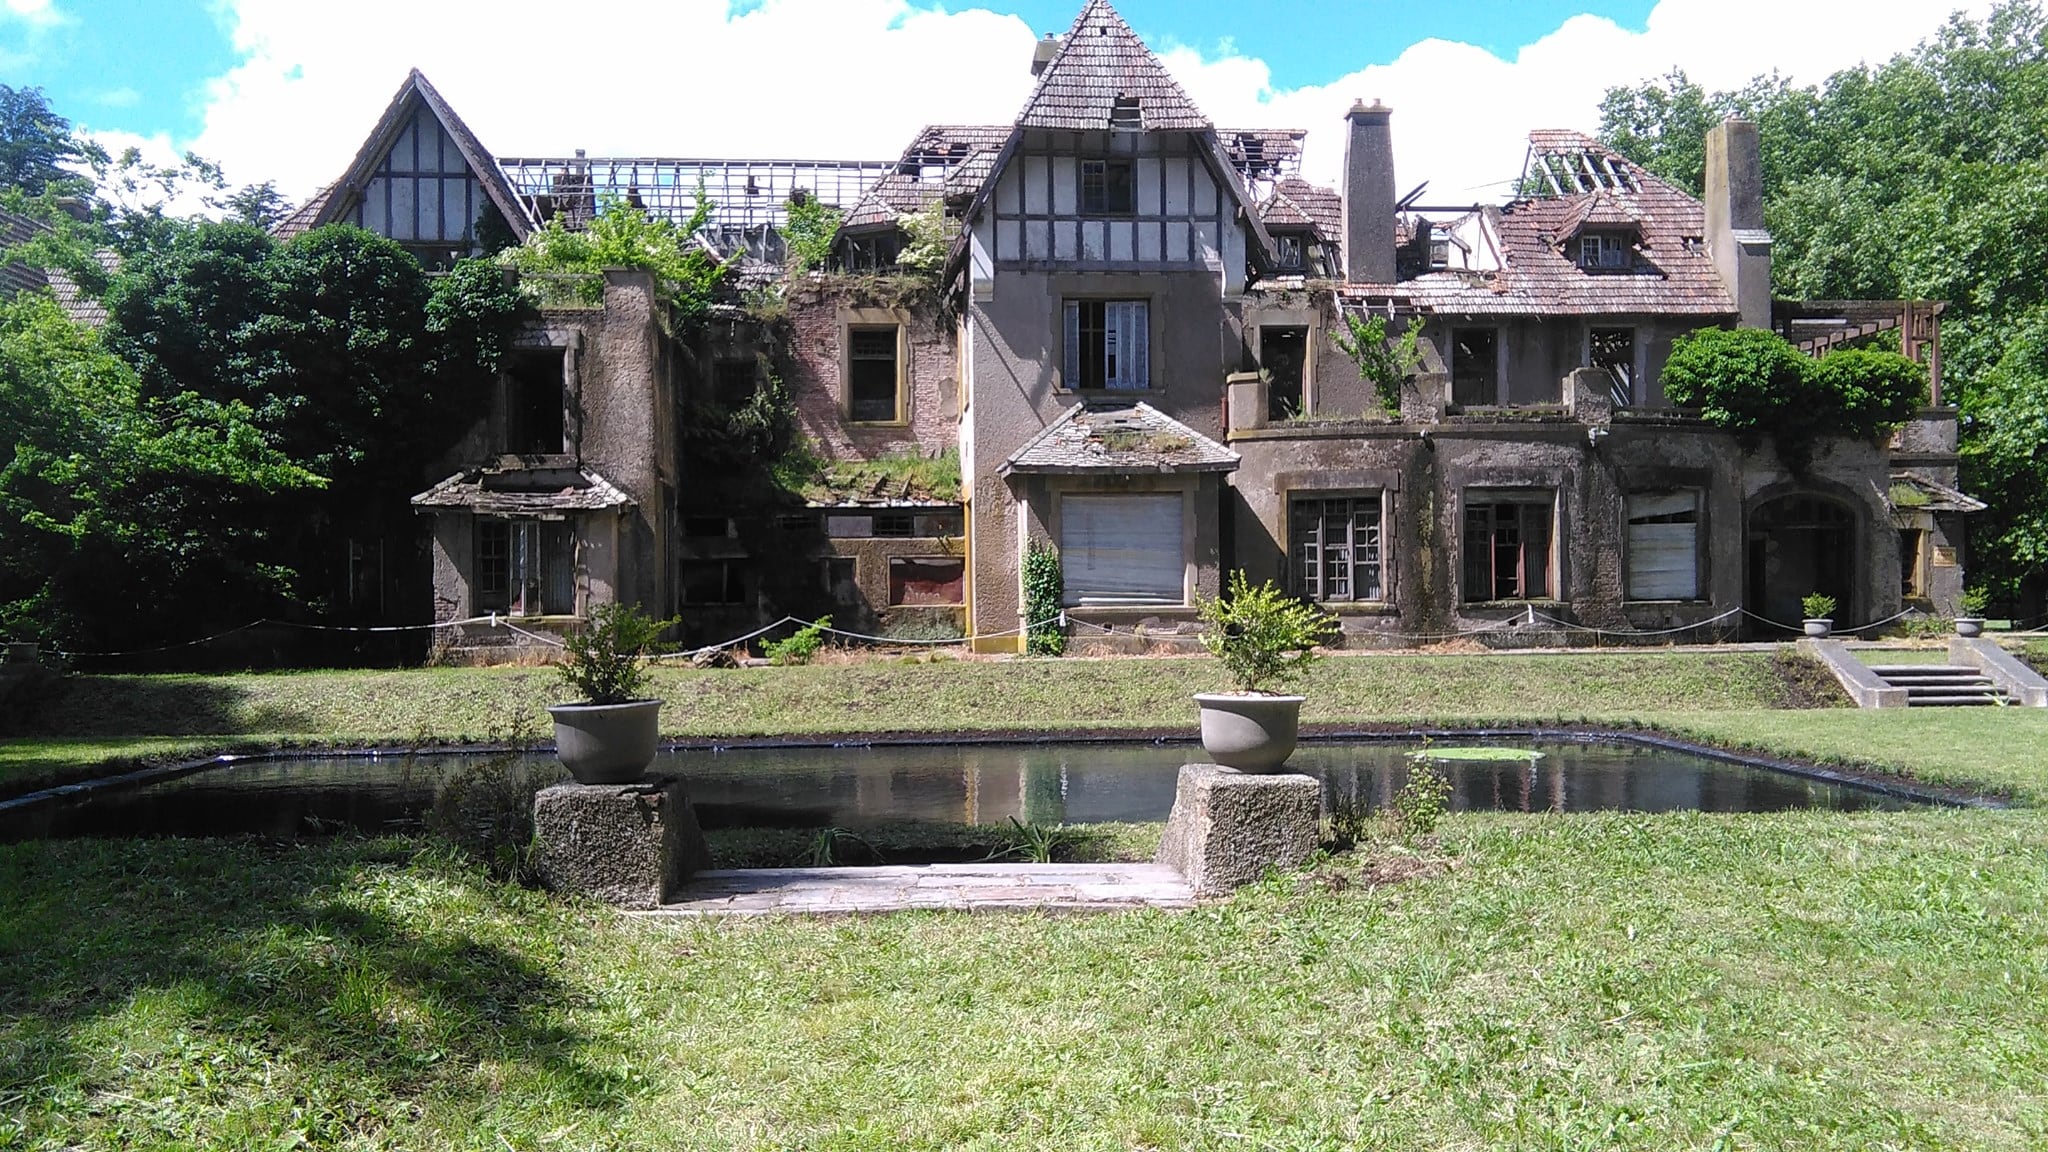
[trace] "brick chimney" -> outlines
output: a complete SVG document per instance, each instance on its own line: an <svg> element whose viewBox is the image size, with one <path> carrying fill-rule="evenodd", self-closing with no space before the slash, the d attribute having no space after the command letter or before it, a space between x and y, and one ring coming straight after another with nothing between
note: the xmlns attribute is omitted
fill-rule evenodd
<svg viewBox="0 0 2048 1152"><path fill-rule="evenodd" d="M1737 306L1741 327L1770 328L1772 315L1771 264L1772 241L1763 223L1760 147L1757 126L1751 122L1731 117L1709 130L1705 141L1704 242L1708 253Z"/></svg>
<svg viewBox="0 0 2048 1152"><path fill-rule="evenodd" d="M1357 100L1347 114L1348 129L1343 197L1344 219L1344 254L1346 277L1350 282L1385 284L1395 282L1395 216L1396 194L1390 130L1391 110L1377 100L1369 107Z"/></svg>

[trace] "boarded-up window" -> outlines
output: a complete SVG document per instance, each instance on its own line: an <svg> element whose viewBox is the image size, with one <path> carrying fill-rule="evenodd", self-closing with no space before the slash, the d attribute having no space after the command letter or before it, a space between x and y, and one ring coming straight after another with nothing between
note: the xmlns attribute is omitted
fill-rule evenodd
<svg viewBox="0 0 2048 1152"><path fill-rule="evenodd" d="M1178 604L1185 603L1185 559L1182 540L1182 500L1179 494L1150 495L1073 495L1062 499L1060 549L1067 605Z"/></svg>
<svg viewBox="0 0 2048 1152"><path fill-rule="evenodd" d="M1544 599L1550 596L1553 497L1549 492L1501 490L1467 492L1462 542L1463 600L1469 601Z"/></svg>
<svg viewBox="0 0 2048 1152"><path fill-rule="evenodd" d="M1143 389L1149 387L1149 310L1146 300L1070 300L1065 303L1065 385L1070 388Z"/></svg>
<svg viewBox="0 0 2048 1152"><path fill-rule="evenodd" d="M889 603L893 606L950 606L964 604L964 562L961 558L891 558L889 574Z"/></svg>
<svg viewBox="0 0 2048 1152"><path fill-rule="evenodd" d="M479 520L476 526L474 586L475 610L520 615L569 615L575 612L573 538L565 521L509 520Z"/></svg>
<svg viewBox="0 0 2048 1152"><path fill-rule="evenodd" d="M1492 405L1499 403L1498 331L1493 328L1459 328L1452 331L1452 402L1459 406Z"/></svg>
<svg viewBox="0 0 2048 1152"><path fill-rule="evenodd" d="M848 330L849 349L848 416L854 422L895 422L901 419L899 405L898 338L897 325L852 328Z"/></svg>
<svg viewBox="0 0 2048 1152"><path fill-rule="evenodd" d="M1353 498L1295 498L1289 511L1294 592L1315 601L1377 601L1384 598L1382 583L1381 499L1376 495Z"/></svg>
<svg viewBox="0 0 2048 1152"><path fill-rule="evenodd" d="M1699 564L1698 560L1699 494L1694 489L1674 492L1630 494L1626 499L1628 523L1626 593L1629 600L1693 600L1699 598Z"/></svg>

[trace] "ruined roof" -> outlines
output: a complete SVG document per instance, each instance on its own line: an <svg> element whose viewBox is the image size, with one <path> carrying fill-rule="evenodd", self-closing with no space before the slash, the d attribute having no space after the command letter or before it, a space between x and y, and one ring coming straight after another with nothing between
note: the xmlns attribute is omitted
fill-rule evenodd
<svg viewBox="0 0 2048 1152"><path fill-rule="evenodd" d="M1111 130L1114 107L1120 98L1136 98L1142 130L1202 130L1212 126L1152 52L1106 0L1089 0L1044 70L1016 122L1017 127L1080 130Z"/></svg>
<svg viewBox="0 0 2048 1152"><path fill-rule="evenodd" d="M1241 459L1236 452L1140 401L1103 401L1088 401L1074 406L1013 453L999 469L999 473L1073 473L1077 472L1162 473L1235 470Z"/></svg>
<svg viewBox="0 0 2048 1152"><path fill-rule="evenodd" d="M1971 513L1982 511L1987 507L1986 503L1915 471L1901 470L1892 473L1887 494L1888 502L1894 511L1952 512Z"/></svg>
<svg viewBox="0 0 2048 1152"><path fill-rule="evenodd" d="M1532 154L1543 154L1543 147L1568 147L1585 162L1577 168L1552 172L1560 186L1570 170L1580 174L1576 190L1478 209L1481 223L1500 255L1495 270L1434 270L1392 285L1347 285L1348 296L1403 299L1425 310L1451 314L1584 315L1665 314L1724 316L1736 313L1736 304L1702 243L1705 210L1701 202L1579 133L1545 129L1531 134ZM1638 229L1636 253L1627 267L1591 269L1578 266L1567 249L1568 239L1588 222L1627 221Z"/></svg>
<svg viewBox="0 0 2048 1152"><path fill-rule="evenodd" d="M1288 177L1280 181L1260 211L1268 228L1313 228L1321 240L1341 244L1343 236L1341 196L1334 190L1314 185L1298 177Z"/></svg>
<svg viewBox="0 0 2048 1152"><path fill-rule="evenodd" d="M458 472L411 499L413 506L423 509L459 508L482 514L509 515L616 509L632 505L636 501L594 471L578 465L572 457L558 455L500 456L490 463Z"/></svg>
<svg viewBox="0 0 2048 1152"><path fill-rule="evenodd" d="M1306 131L1299 129L1217 129L1218 136L1232 164L1249 179L1267 172L1283 176L1298 173Z"/></svg>
<svg viewBox="0 0 2048 1152"><path fill-rule="evenodd" d="M4 257L7 250L29 242L47 229L40 221L25 215L0 209L0 257ZM0 264L0 294L10 295L20 291L40 289L47 283L43 270L26 264L12 262Z"/></svg>
<svg viewBox="0 0 2048 1152"><path fill-rule="evenodd" d="M943 187L938 184L920 181L914 176L892 173L874 184L842 219L841 226L848 229L893 225L900 216L921 211L943 195Z"/></svg>
<svg viewBox="0 0 2048 1152"><path fill-rule="evenodd" d="M354 208L361 192L409 122L416 105L421 104L431 110L517 238L524 241L534 224L494 157L418 68L413 68L342 176L315 196L272 231L283 239L338 220Z"/></svg>

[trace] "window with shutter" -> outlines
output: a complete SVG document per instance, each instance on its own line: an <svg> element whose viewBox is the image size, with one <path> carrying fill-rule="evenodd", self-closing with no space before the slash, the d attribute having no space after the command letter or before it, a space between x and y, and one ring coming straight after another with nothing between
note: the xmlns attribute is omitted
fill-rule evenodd
<svg viewBox="0 0 2048 1152"><path fill-rule="evenodd" d="M1183 546L1183 508L1181 494L1172 493L1137 495L1069 495L1060 502L1060 547L1066 606L1137 604L1185 604L1186 561Z"/></svg>
<svg viewBox="0 0 2048 1152"><path fill-rule="evenodd" d="M1631 494L1625 499L1628 519L1626 595L1629 600L1694 600L1699 598L1698 555L1699 493L1693 490L1673 492Z"/></svg>
<svg viewBox="0 0 2048 1152"><path fill-rule="evenodd" d="M1149 388L1149 304L1143 300L1069 300L1064 303L1064 383L1067 388L1135 390Z"/></svg>

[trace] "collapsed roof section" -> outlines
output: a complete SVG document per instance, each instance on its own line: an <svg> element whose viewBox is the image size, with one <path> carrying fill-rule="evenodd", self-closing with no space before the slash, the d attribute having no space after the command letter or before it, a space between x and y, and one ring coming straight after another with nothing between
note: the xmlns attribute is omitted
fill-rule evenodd
<svg viewBox="0 0 2048 1152"><path fill-rule="evenodd" d="M1447 222L1415 218L1406 222L1418 246L1440 236L1453 242L1437 253L1423 252L1421 261L1403 262L1416 273L1393 284L1352 284L1343 289L1347 299L1402 302L1426 311L1478 315L1582 315L1675 314L1725 318L1738 312L1734 299L1703 243L1706 213L1700 201L1581 133L1541 129L1531 134L1529 175L1524 175L1524 191L1540 186L1547 194L1523 197L1501 206L1478 206ZM1582 248L1580 242L1595 233L1603 240Z"/></svg>
<svg viewBox="0 0 2048 1152"><path fill-rule="evenodd" d="M506 455L486 464L456 473L411 499L412 506L423 511L459 510L486 516L549 515L625 509L636 502L604 477L567 455Z"/></svg>

